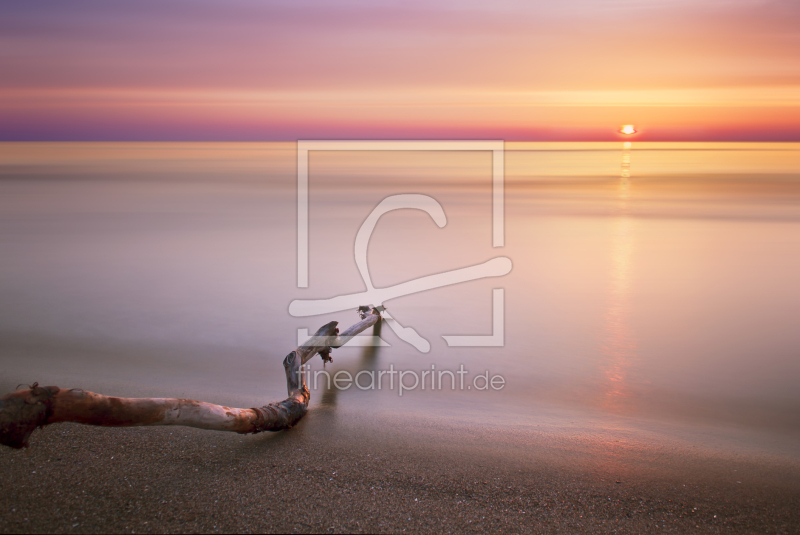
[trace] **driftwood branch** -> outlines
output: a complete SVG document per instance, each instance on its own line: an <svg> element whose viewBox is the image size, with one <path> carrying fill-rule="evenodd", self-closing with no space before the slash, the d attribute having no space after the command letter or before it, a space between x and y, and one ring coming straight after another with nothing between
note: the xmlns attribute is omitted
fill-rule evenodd
<svg viewBox="0 0 800 535"><path fill-rule="evenodd" d="M287 380L288 398L262 407L245 409L227 407L188 399L166 398L126 398L110 397L78 389L64 389L54 386L40 387L37 382L27 389L19 390L0 398L0 444L16 448L27 447L32 432L38 427L60 422L73 422L91 425L119 427L128 426L179 425L211 430L230 431L244 434L283 430L291 427L306 414L310 395L300 367L318 353L324 361L330 361L331 348L340 347L359 333L379 323L381 318L377 309L362 306L359 310L362 320L339 334L336 322L331 322L320 328L310 340L290 353L283 361Z"/></svg>

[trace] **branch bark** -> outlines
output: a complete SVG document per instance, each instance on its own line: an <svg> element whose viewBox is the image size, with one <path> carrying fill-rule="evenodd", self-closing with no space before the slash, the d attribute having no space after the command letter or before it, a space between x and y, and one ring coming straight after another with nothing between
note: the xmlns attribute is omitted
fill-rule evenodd
<svg viewBox="0 0 800 535"><path fill-rule="evenodd" d="M322 326L310 340L287 355L283 362L287 380L288 398L262 407L245 409L227 407L188 399L166 398L125 398L111 397L78 389L62 389L56 386L40 387L37 382L27 389L19 390L0 398L0 444L15 448L28 447L31 434L36 428L59 422L73 422L91 425L116 427L129 426L180 425L210 430L229 431L244 434L289 429L306 414L310 395L300 367L318 353L326 363L331 360L330 350L345 344L357 334L379 323L381 318L378 310L368 307L359 307L361 320L340 334L335 321Z"/></svg>

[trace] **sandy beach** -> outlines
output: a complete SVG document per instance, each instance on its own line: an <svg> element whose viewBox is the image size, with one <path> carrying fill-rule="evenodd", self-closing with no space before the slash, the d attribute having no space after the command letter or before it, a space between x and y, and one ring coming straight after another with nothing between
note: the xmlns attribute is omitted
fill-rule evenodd
<svg viewBox="0 0 800 535"><path fill-rule="evenodd" d="M800 526L800 471L795 463L765 457L682 448L637 441L621 433L617 439L582 433L569 434L470 426L451 426L432 420L338 418L333 410L317 408L289 432L247 436L177 427L107 429L60 423L35 433L29 451L0 450L0 468L5 486L0 498L0 531L78 533L110 532L139 533L178 532L387 532L442 533L485 532L542 533L796 533Z"/></svg>

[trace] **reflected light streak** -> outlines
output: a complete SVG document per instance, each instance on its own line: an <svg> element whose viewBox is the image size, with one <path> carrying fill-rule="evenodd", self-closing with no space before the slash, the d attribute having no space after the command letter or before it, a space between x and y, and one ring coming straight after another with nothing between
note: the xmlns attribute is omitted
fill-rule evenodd
<svg viewBox="0 0 800 535"><path fill-rule="evenodd" d="M600 346L602 379L602 395L599 403L602 408L616 412L627 412L631 404L631 396L630 371L636 359L636 340L630 324L631 316L630 289L632 272L633 234L633 221L627 213L630 191L631 143L625 142L623 151L620 177L617 187L617 194L620 214L614 222L611 243L611 258L610 289L608 307L604 316L604 327Z"/></svg>

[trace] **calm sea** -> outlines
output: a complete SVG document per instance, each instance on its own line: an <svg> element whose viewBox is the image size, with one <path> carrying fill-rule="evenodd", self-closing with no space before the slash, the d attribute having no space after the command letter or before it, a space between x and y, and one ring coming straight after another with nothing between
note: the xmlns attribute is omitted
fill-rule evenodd
<svg viewBox="0 0 800 535"><path fill-rule="evenodd" d="M328 372L426 371L425 386L403 392L384 375L380 390L362 373L359 387L338 390L319 375L310 406L370 418L382 415L434 416L476 425L641 426L650 429L735 429L745 436L778 436L783 446L798 445L800 423L800 146L796 143L506 143L504 247L492 247L492 154L480 151L314 151L309 158L309 285L298 289L297 228L297 155L294 143L0 143L0 383L4 391L33 381L127 396L187 397L247 407L281 399L286 391L281 359L297 345L298 329L313 330L334 318L344 327L358 320L353 309L314 317L294 317L287 311L292 300L326 298L366 290L354 256L355 236L368 214L384 198L404 192L430 196L442 206L448 223L440 229L424 211L407 209L384 214L369 241L368 268L374 286L380 288L506 256L513 262L512 273L394 298L384 303L394 319L429 342L431 351L423 354L384 325L382 335L388 347L337 349ZM503 347L449 347L442 335L494 335ZM447 373L440 388L430 377L464 368L465 386L452 391ZM502 377L502 389L483 389L477 374ZM493 315L495 289L502 289L502 322Z"/></svg>

